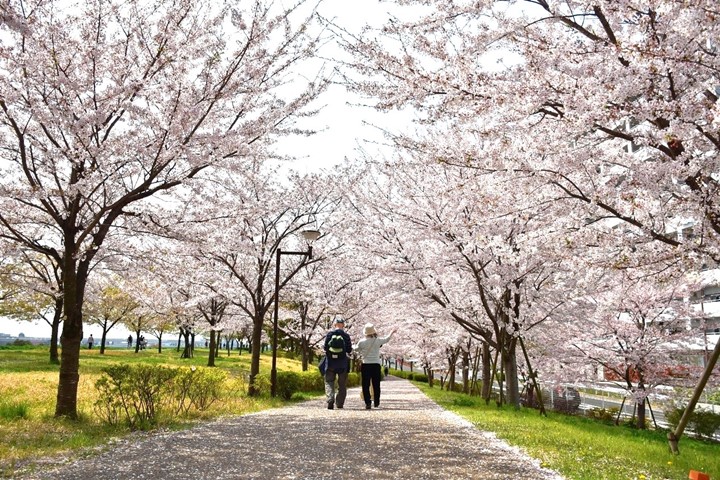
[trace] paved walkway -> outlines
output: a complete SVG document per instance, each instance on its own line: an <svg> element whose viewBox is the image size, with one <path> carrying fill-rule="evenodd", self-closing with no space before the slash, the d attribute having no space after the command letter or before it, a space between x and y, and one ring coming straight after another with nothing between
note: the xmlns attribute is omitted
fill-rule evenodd
<svg viewBox="0 0 720 480"><path fill-rule="evenodd" d="M100 480L121 479L408 479L562 479L556 473L539 467L539 462L499 440L494 435L480 431L456 415L443 410L407 381L390 376L382 384L381 408L367 411L359 397L359 388L350 389L345 409L329 411L320 399L284 408L210 422L187 431L162 433L122 443L97 456L79 460L56 469L38 472L23 478Z"/></svg>

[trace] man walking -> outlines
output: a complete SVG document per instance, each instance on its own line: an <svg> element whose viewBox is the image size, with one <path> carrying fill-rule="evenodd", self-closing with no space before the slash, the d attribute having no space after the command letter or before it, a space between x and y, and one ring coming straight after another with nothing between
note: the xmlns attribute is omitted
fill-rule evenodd
<svg viewBox="0 0 720 480"><path fill-rule="evenodd" d="M344 330L345 323L343 318L336 317L334 321L334 329L327 333L324 344L324 349L327 360L327 367L325 375L325 390L327 401L327 409L333 410L336 404L338 409L342 409L346 398L347 390L346 384L349 371L349 359L348 355L352 350L352 343L350 337ZM335 391L335 384L336 376L338 384L337 395Z"/></svg>

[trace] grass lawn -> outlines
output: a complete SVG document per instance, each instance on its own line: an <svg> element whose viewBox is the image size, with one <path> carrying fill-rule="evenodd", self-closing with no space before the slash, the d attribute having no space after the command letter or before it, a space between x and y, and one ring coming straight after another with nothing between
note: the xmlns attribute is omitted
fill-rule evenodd
<svg viewBox="0 0 720 480"><path fill-rule="evenodd" d="M509 407L498 408L493 402L488 406L479 398L440 390L416 382L422 391L445 408L458 414L475 424L480 429L493 432L510 444L520 447L530 455L540 460L543 465L559 472L568 479L598 480L607 479L630 480L687 479L690 470L697 470L709 474L712 480L720 479L720 444L683 437L680 442L680 456L670 454L665 431L639 431L629 427L609 425L589 419L549 412L547 417L542 417L537 410L527 409L516 410Z"/></svg>
<svg viewBox="0 0 720 480"><path fill-rule="evenodd" d="M103 367L111 364L139 362L172 366L206 366L208 357L208 349L196 349L194 359L181 359L175 349L165 349L161 355L155 350L146 350L136 353L130 349L107 349L104 355L99 355L99 348L81 350L78 402L79 422L54 418L59 366L50 364L47 347L0 347L0 459L0 477L12 477L19 468L30 468L44 457L60 458L66 455L81 455L107 444L112 438L130 434L125 427L109 427L98 420L93 412L93 405L98 395L94 387ZM216 366L228 372L226 395L195 419L212 418L226 414L241 414L281 405L283 401L264 397L248 397L246 381L250 368L250 354L244 350L240 356L235 350L229 358L224 351L216 360ZM300 362L278 356L277 362L278 370L301 371ZM270 354L261 356L261 373L269 373L271 361ZM165 424L164 428L182 428L188 425L188 421Z"/></svg>

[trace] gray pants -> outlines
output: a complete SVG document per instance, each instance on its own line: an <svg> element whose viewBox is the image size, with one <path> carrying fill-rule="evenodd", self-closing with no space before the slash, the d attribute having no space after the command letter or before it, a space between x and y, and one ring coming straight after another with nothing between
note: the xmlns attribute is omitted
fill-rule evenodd
<svg viewBox="0 0 720 480"><path fill-rule="evenodd" d="M336 373L333 369L328 368L325 375L325 390L327 402L336 404L338 408L343 408L345 399L346 399L347 389L346 385L348 376L348 372ZM335 379L337 377L338 382L337 395L335 392Z"/></svg>

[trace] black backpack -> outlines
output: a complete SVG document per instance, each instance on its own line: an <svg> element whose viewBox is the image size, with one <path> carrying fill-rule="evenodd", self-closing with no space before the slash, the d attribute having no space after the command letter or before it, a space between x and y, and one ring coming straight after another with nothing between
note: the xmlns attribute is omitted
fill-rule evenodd
<svg viewBox="0 0 720 480"><path fill-rule="evenodd" d="M328 356L332 359L337 359L346 357L345 346L345 340L343 336L338 333L333 333L328 342Z"/></svg>

